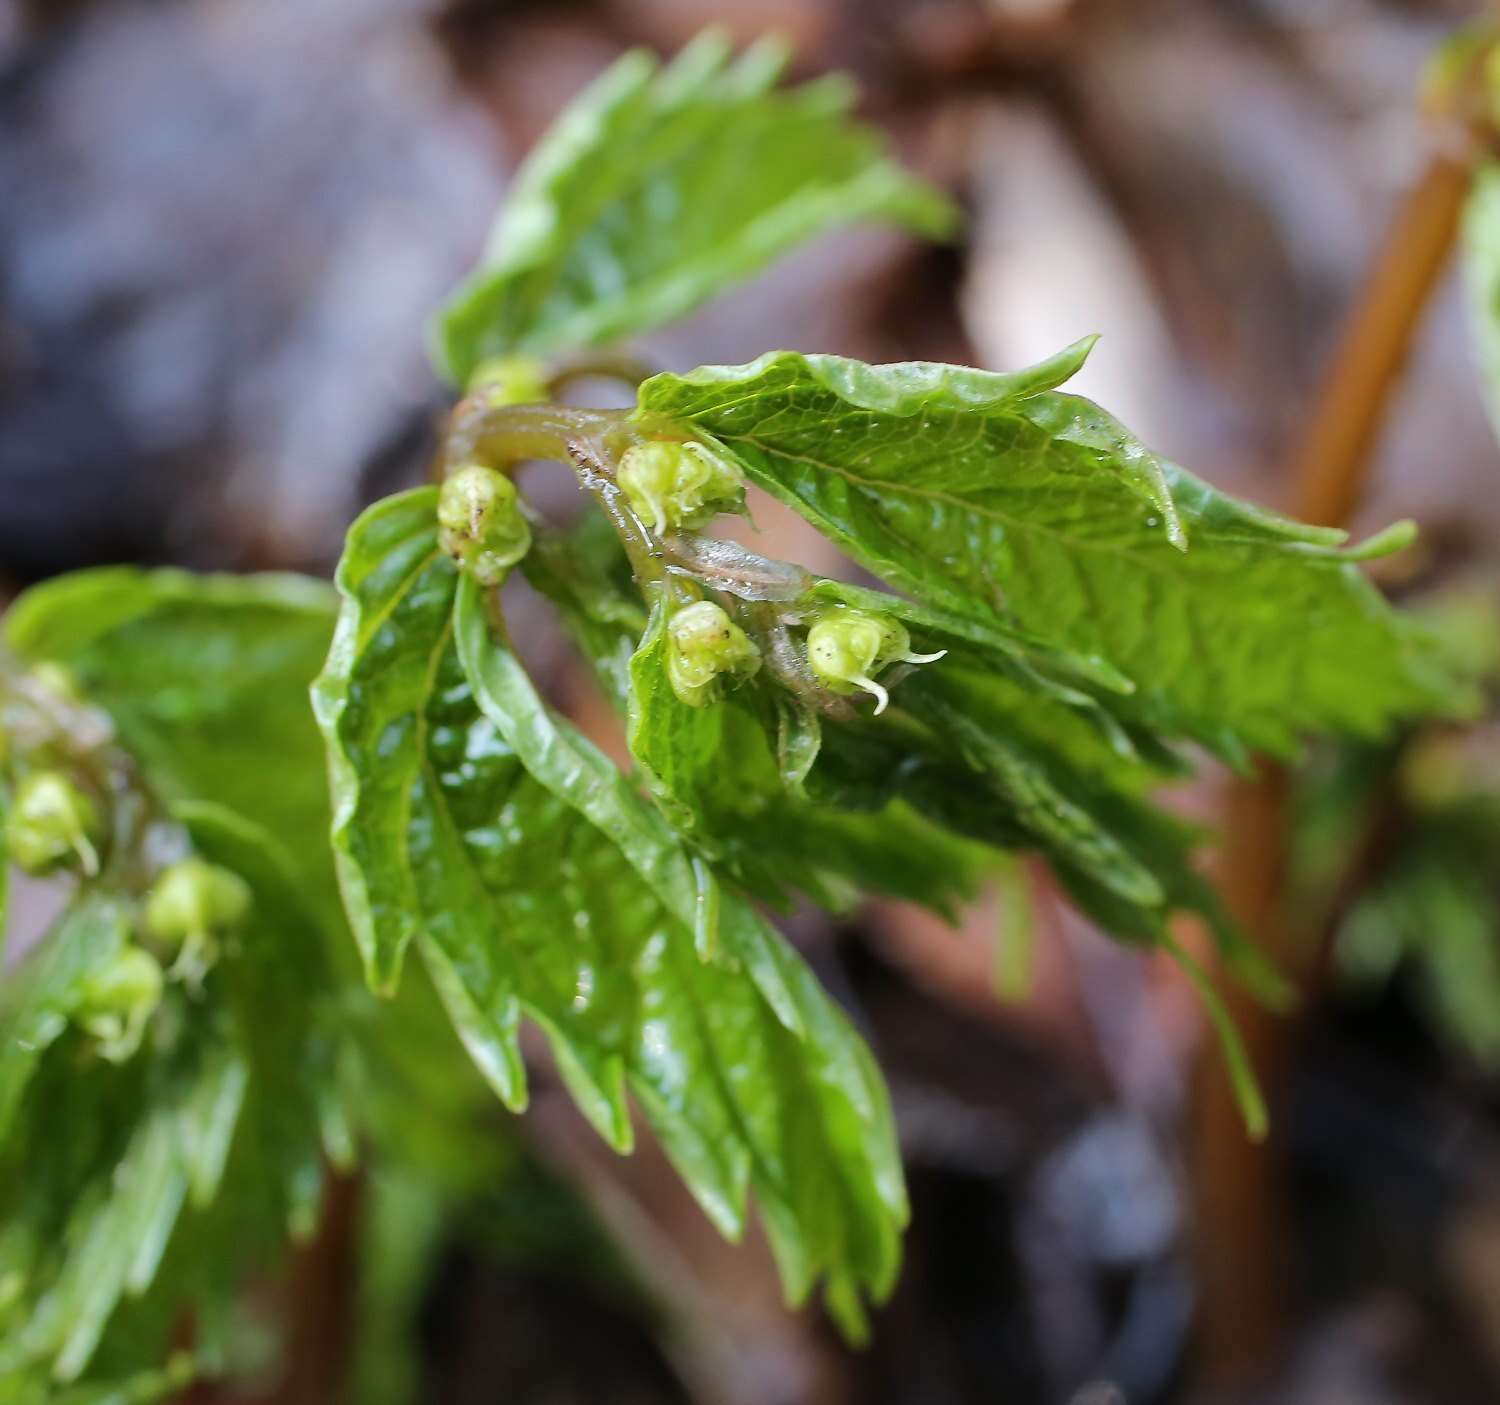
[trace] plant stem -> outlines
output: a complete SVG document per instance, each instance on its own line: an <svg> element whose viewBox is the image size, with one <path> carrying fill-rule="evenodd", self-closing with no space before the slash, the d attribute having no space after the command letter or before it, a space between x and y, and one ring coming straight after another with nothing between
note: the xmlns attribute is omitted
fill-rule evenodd
<svg viewBox="0 0 1500 1405"><path fill-rule="evenodd" d="M577 445L591 442L606 451L598 454L601 465L613 462L618 439L628 444L634 437L622 412L590 410L553 404L495 405L482 390L462 399L451 414L439 461L446 473L472 463L503 470L531 458L575 464Z"/></svg>
<svg viewBox="0 0 1500 1405"><path fill-rule="evenodd" d="M1388 239L1354 306L1293 463L1293 506L1297 515L1320 525L1343 526L1355 514L1368 478L1372 451L1425 310L1456 239L1470 172L1469 161L1440 152L1404 199ZM1201 1238L1197 1263L1200 1292L1200 1384L1212 1392L1242 1384L1275 1366L1285 1337L1283 1154L1274 1137L1258 1145L1246 1141L1223 1069L1215 1058L1203 1059L1194 1082L1191 1124L1196 1211ZM1225 898L1251 935L1300 984L1318 963L1317 951L1292 940L1284 900L1292 784L1283 768L1263 762L1257 779L1235 778L1227 798ZM1282 1109L1296 1026L1233 989L1227 999L1274 1112Z"/></svg>
<svg viewBox="0 0 1500 1405"><path fill-rule="evenodd" d="M562 462L572 467L613 526L630 561L637 581L648 598L654 598L665 576L661 552L615 483L615 468L623 451L646 438L621 411L607 411L549 404L494 404L481 389L460 401L451 417L438 462L440 477L473 463L505 472L523 461L534 459Z"/></svg>
<svg viewBox="0 0 1500 1405"><path fill-rule="evenodd" d="M1469 162L1445 153L1436 155L1403 202L1387 242L1348 321L1317 401L1315 412L1293 465L1294 515L1320 525L1343 526L1355 513L1367 481L1371 452L1421 318L1456 239L1471 168Z"/></svg>
<svg viewBox="0 0 1500 1405"><path fill-rule="evenodd" d="M655 373L656 368L640 358L625 352L594 352L573 357L560 359L550 368L549 389L554 396L570 385L580 381L593 380L613 380L634 388Z"/></svg>

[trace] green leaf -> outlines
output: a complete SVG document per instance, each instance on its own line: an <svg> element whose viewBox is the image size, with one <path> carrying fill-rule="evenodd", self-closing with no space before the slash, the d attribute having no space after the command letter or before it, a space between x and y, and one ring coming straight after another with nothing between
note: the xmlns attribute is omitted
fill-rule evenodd
<svg viewBox="0 0 1500 1405"><path fill-rule="evenodd" d="M340 788L338 836L354 922L371 940L391 913L363 899L378 885L409 905L400 928L419 932L418 945L469 1052L507 1103L523 1105L526 1081L516 1038L523 1015L545 1030L570 1091L601 1134L622 1150L631 1142L627 1087L711 1219L729 1236L740 1233L752 1187L792 1297L801 1298L818 1278L853 1326L862 1290L881 1295L894 1278L905 1199L884 1090L868 1053L802 963L736 894L713 883L652 806L600 752L546 710L509 649L491 635L480 595L436 550L433 493L426 489L379 504L354 525L339 579L349 597L337 645L317 694ZM693 938L701 905L718 906L718 958L703 960ZM391 744L379 753L365 742L382 736Z"/></svg>
<svg viewBox="0 0 1500 1405"><path fill-rule="evenodd" d="M65 1257L56 1278L39 1300L30 1321L12 1340L11 1350L23 1357L53 1356L55 1374L64 1381L75 1379L89 1362L111 1313L126 1290L141 1292L153 1277L193 1181L216 1173L203 1159L217 1157L224 1119L216 1111L243 1083L245 1071L233 1049L206 1049L197 1064L164 1081L142 1119L136 1124L119 1158L104 1167L79 1198L64 1233Z"/></svg>
<svg viewBox="0 0 1500 1405"><path fill-rule="evenodd" d="M1480 366L1485 401L1496 432L1500 435L1500 163L1491 162L1481 167L1473 177L1463 222L1464 263L1470 310L1471 331Z"/></svg>
<svg viewBox="0 0 1500 1405"><path fill-rule="evenodd" d="M103 1061L67 1020L68 991L130 936L128 902L88 892L40 944L14 991L3 1046L12 1127L0 1150L0 1281L12 1286L0 1303L0 1381L45 1367L60 1381L78 1381L97 1356L118 1358L100 1370L134 1370L163 1359L171 1330L189 1302L203 1314L228 1305L249 1272L267 1265L292 1234L308 1232L315 1222L338 1095L335 1072L344 1037L323 931L296 887L289 861L262 831L231 812L200 804L179 811L200 854L233 868L251 889L252 905L198 991L170 984L142 1047L122 1066ZM17 1047L28 1049L25 1086L18 1090L12 1058Z"/></svg>
<svg viewBox="0 0 1500 1405"><path fill-rule="evenodd" d="M928 725L929 742L907 742L909 753L937 757L936 770L906 761L900 772L913 804L957 830L1006 848L1032 848L1044 855L1080 908L1106 932L1122 940L1158 945L1167 939L1169 919L1179 910L1194 913L1206 922L1227 965L1242 983L1270 1005L1285 1009L1293 999L1291 988L1243 934L1191 859L1203 833L1150 803L1150 792L1175 774L1175 759L1125 745L1088 711L1028 683L945 660L904 682L899 695L901 706ZM968 773L951 769L956 758Z"/></svg>
<svg viewBox="0 0 1500 1405"><path fill-rule="evenodd" d="M425 765L420 707L433 686L432 629L450 614L455 571L438 547L435 522L437 489L423 488L376 503L352 525L335 580L345 602L324 669L313 686L313 708L326 744L333 805L332 840L345 907L373 989L388 994L396 988L405 950L416 933L418 920L413 880L404 858L405 834L371 821L406 802Z"/></svg>
<svg viewBox="0 0 1500 1405"><path fill-rule="evenodd" d="M1376 734L1403 715L1452 707L1454 688L1419 629L1391 611L1339 547L1344 534L1298 524L1233 499L1151 454L1093 403L1055 390L1080 365L1088 345L1083 342L1047 363L1009 376L929 363L870 366L836 357L773 352L750 364L655 376L641 387L638 416L669 419L715 440L738 458L752 479L805 516L865 566L925 603L982 624L1021 630L1070 655L1105 661L1134 684L1134 693L1111 704L1118 715L1160 732L1193 738L1237 761L1248 748L1287 754L1307 729Z"/></svg>
<svg viewBox="0 0 1500 1405"><path fill-rule="evenodd" d="M817 723L795 775L788 776L781 742L789 698L761 673L705 709L679 702L665 675L663 614L656 614L633 660L628 743L659 803L682 835L747 886L772 901L797 887L827 907L847 906L863 891L907 897L943 913L1004 859L971 840L1006 848L1034 848L1048 857L1083 908L1120 938L1157 943L1173 910L1189 909L1206 919L1233 971L1269 1003L1285 1006L1292 992L1247 942L1189 858L1202 835L1149 805L1146 792L1187 769L1154 735L1113 711L1132 685L1104 661L1051 647L1023 631L840 582L822 579L787 605L792 619L835 604L895 615L908 626L919 651L948 650L949 657L902 683L890 717L821 727L828 748L820 765Z"/></svg>
<svg viewBox="0 0 1500 1405"><path fill-rule="evenodd" d="M1269 1128L1269 1116L1250 1058L1227 1007L1204 969L1175 939L1167 938L1166 947L1186 976L1199 997L1220 1044L1232 1087L1249 1135L1255 1141L1263 1141Z"/></svg>
<svg viewBox="0 0 1500 1405"><path fill-rule="evenodd" d="M130 909L124 901L103 892L85 892L68 910L51 933L30 952L19 972L9 978L0 995L0 1146L4 1142L20 1102L43 1055L68 1028L68 1019L82 998L84 983L92 972L122 948L131 935Z"/></svg>
<svg viewBox="0 0 1500 1405"><path fill-rule="evenodd" d="M204 801L226 806L278 837L326 923L338 923L327 839L328 811L322 746L307 703L307 689L328 652L337 600L326 584L295 575L195 575L181 571L112 567L70 574L28 590L7 614L6 633L11 647L28 662L55 661L70 669L87 699L111 715L123 743L150 776L153 787L169 803Z"/></svg>
<svg viewBox="0 0 1500 1405"><path fill-rule="evenodd" d="M314 1227L321 1200L324 1158L344 1170L354 1159L347 1128L353 1115L343 1104L339 1064L347 1049L346 993L341 987L316 910L299 889L290 856L264 830L224 807L198 803L179 806L175 814L188 828L197 852L239 875L252 889L252 905L229 959L222 986L223 998L233 1011L251 1077L247 1115L255 1130L261 1178L280 1193L285 1208L280 1215L291 1234L305 1234ZM213 1198L216 1181L195 1185L195 1201L202 1205Z"/></svg>
<svg viewBox="0 0 1500 1405"><path fill-rule="evenodd" d="M10 805L9 787L0 782L0 969L4 969L9 928L10 873L10 858L6 836L6 828ZM0 1113L0 1124L3 1124L3 1113ZM0 1096L0 1105L4 1097Z"/></svg>
<svg viewBox="0 0 1500 1405"><path fill-rule="evenodd" d="M1123 904L1136 908L1164 909L1166 896L1158 879L1085 803L1076 802L1056 776L1051 759L1017 743L1014 737L985 724L930 679L913 680L905 684L905 702L931 723L940 736L944 734L1005 807L1008 822L1017 825L1047 853L1060 872L1080 872Z"/></svg>
<svg viewBox="0 0 1500 1405"><path fill-rule="evenodd" d="M703 707L690 707L677 698L666 675L666 606L658 606L632 660L627 741L663 811L690 843L761 897L784 904L794 889L835 910L851 907L862 893L913 900L951 917L959 903L974 896L990 859L980 847L936 827L897 799L864 814L807 799L799 779L813 762L805 757L788 763L781 742L784 731L798 726L789 697L756 680Z"/></svg>
<svg viewBox="0 0 1500 1405"><path fill-rule="evenodd" d="M163 1366L130 1371L123 1374L106 1374L62 1388L45 1372L23 1372L0 1378L0 1405L145 1405L177 1395L191 1383L194 1375L194 1363L190 1352L179 1351Z"/></svg>
<svg viewBox="0 0 1500 1405"><path fill-rule="evenodd" d="M110 1318L126 1293L142 1293L151 1282L193 1183L214 1179L238 1106L245 1071L238 1051L216 1015L171 996L176 1037L146 1048L122 1067L91 1058L85 1042L72 1031L44 1057L0 1166L1 1275L13 1288L0 1315L0 1378L46 1366L60 1381L75 1381L89 1362Z"/></svg>
<svg viewBox="0 0 1500 1405"><path fill-rule="evenodd" d="M515 658L489 631L476 587L461 581L454 623L459 654L484 717L493 722L534 778L593 827L583 852L596 853L601 831L665 911L634 938L646 941L636 962L644 984L638 1000L684 1042L706 1040L699 1077L722 1085L747 1148L749 1167L733 1166L731 1206L743 1200L745 1176L754 1188L790 1292L799 1297L816 1277L826 1274L829 1302L852 1327L861 1288L879 1296L889 1288L897 1257L896 1229L905 1217L905 1199L883 1087L868 1052L801 962L737 895L727 889L718 895L720 958L700 961L690 939L703 892L680 844L602 754L546 711ZM697 1158L674 1121L683 1104L662 1085L659 1053L649 1031L630 1066L631 1084L690 1183ZM692 1010L715 1011L714 1028L693 1033ZM674 1115L670 1131L660 1119Z"/></svg>
<svg viewBox="0 0 1500 1405"><path fill-rule="evenodd" d="M878 135L848 118L852 89L837 78L790 90L773 89L786 57L780 45L762 42L733 63L724 37L706 32L664 69L645 51L630 52L606 72L564 113L517 174L480 266L443 309L435 328L436 356L447 375L462 384L482 359L504 353L547 354L635 336L669 322L822 232L857 220L883 220L936 236L950 229L955 215L946 199L906 175L887 158Z"/></svg>

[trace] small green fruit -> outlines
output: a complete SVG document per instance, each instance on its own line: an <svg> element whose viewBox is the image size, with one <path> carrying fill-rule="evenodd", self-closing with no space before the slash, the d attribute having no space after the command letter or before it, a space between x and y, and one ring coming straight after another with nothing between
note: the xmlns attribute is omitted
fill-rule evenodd
<svg viewBox="0 0 1500 1405"><path fill-rule="evenodd" d="M26 872L37 874L49 873L76 857L84 873L92 877L99 870L98 847L104 830L98 807L71 779L57 770L30 773L18 785L6 823L6 845L11 859Z"/></svg>
<svg viewBox="0 0 1500 1405"><path fill-rule="evenodd" d="M697 528L719 513L744 511L744 480L735 465L699 442L653 441L633 446L622 455L616 479L635 511L659 536L681 528Z"/></svg>
<svg viewBox="0 0 1500 1405"><path fill-rule="evenodd" d="M83 984L75 1016L81 1026L100 1041L100 1056L115 1062L124 1061L138 1048L147 1023L161 1001L165 975L153 955L138 947L128 945L97 971L91 972Z"/></svg>
<svg viewBox="0 0 1500 1405"><path fill-rule="evenodd" d="M807 634L808 662L815 676L833 692L847 694L861 689L877 697L876 716L885 710L889 700L888 691L874 680L875 675L893 662L928 663L944 657L946 650L928 654L912 654L909 634L905 626L892 616L850 608L835 610L816 619Z"/></svg>
<svg viewBox="0 0 1500 1405"><path fill-rule="evenodd" d="M756 647L720 606L710 601L699 601L676 611L668 625L667 675L674 693L685 704L696 707L705 706L716 697L720 677L726 673L744 677L752 676L762 664Z"/></svg>
<svg viewBox="0 0 1500 1405"><path fill-rule="evenodd" d="M531 531L520 509L519 495L512 481L502 473L474 464L458 470L443 483L437 510L441 546L458 564L460 568L485 587L501 585L511 568L525 556L531 544Z"/></svg>

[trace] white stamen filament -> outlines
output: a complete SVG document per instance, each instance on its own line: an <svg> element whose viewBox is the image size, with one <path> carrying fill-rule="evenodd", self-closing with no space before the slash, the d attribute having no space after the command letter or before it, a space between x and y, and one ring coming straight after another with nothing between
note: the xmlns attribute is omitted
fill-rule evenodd
<svg viewBox="0 0 1500 1405"><path fill-rule="evenodd" d="M948 651L944 649L933 653L925 654L907 653L900 656L900 661L913 664L923 664L933 662L945 657Z"/></svg>
<svg viewBox="0 0 1500 1405"><path fill-rule="evenodd" d="M92 843L85 835L80 834L74 839L73 846L74 850L79 859L83 872L87 877L92 878L98 875L100 867L97 851Z"/></svg>
<svg viewBox="0 0 1500 1405"><path fill-rule="evenodd" d="M875 696L878 701L873 715L879 716L886 708L889 700L889 695L886 689L870 678L861 675L852 677L849 681Z"/></svg>

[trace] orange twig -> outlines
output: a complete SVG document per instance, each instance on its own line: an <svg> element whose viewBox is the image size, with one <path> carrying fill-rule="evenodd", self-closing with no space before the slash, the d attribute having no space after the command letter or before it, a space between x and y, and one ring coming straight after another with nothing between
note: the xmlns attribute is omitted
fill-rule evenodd
<svg viewBox="0 0 1500 1405"><path fill-rule="evenodd" d="M1387 241L1350 316L1293 465L1293 504L1298 517L1323 525L1344 526L1356 511L1365 488L1373 449L1421 319L1455 242L1470 172L1469 162L1445 153L1435 156L1403 202ZM1225 1075L1216 1061L1206 1061L1198 1071L1192 1129L1201 1244L1199 1252L1201 1381L1212 1390L1244 1382L1274 1366L1284 1334L1287 1297L1279 1255L1283 1241L1279 1150L1274 1139L1257 1146L1245 1140ZM1289 777L1277 766L1263 765L1256 780L1235 779L1229 792L1225 830L1225 896L1246 928L1292 976L1310 975L1317 954L1289 939L1283 904L1283 882L1289 838ZM1234 993L1229 1001L1274 1111L1280 1102L1295 1026Z"/></svg>
<svg viewBox="0 0 1500 1405"><path fill-rule="evenodd" d="M1319 525L1344 526L1355 513L1367 481L1371 450L1388 410L1392 391L1404 367L1415 332L1455 241L1470 174L1470 162L1445 153L1435 156L1403 202L1390 235L1347 324L1292 470L1295 514Z"/></svg>

